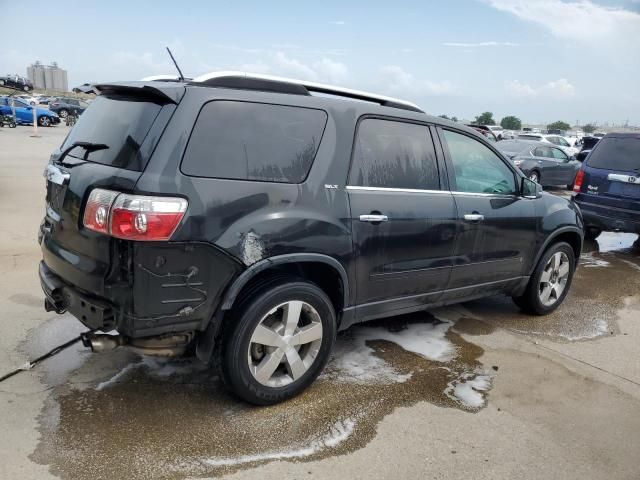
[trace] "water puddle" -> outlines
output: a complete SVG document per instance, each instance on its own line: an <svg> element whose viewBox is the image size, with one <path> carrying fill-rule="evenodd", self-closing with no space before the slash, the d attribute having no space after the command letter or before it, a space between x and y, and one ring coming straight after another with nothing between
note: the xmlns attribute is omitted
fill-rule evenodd
<svg viewBox="0 0 640 480"><path fill-rule="evenodd" d="M135 357L123 351L90 358L73 376L69 384L56 387L40 418L42 439L32 458L40 463L49 464L53 473L64 478L182 478L189 475L215 475L278 459L304 460L347 453L363 447L374 437L379 421L399 406L409 406L421 401L475 413L485 405L495 372L484 368L478 360L483 350L467 342L451 328L458 317L455 309L439 309L437 318L425 313L405 316L352 328L340 335L330 364L311 388L293 400L267 408L248 406L226 393L213 373L196 361L172 361ZM121 368L105 372L104 378L90 383L78 380L97 368L93 359L101 362L107 356Z"/></svg>

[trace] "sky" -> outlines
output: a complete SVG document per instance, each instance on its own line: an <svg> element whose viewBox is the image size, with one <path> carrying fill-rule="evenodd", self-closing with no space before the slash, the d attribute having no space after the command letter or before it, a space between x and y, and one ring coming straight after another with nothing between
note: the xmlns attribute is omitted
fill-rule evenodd
<svg viewBox="0 0 640 480"><path fill-rule="evenodd" d="M186 77L218 70L241 70L322 82L389 95L418 103L427 113L471 119L485 111L492 111L496 120L512 114L529 123L546 123L557 120L583 124L591 122L640 125L640 0L534 0L362 1L255 1L232 2L204 1L81 1L63 0L35 2L0 0L3 16L0 73L26 74L26 67L37 60L47 64L55 61L68 72L70 87L87 82L134 80L153 74L175 74L175 70L164 48L169 45Z"/></svg>

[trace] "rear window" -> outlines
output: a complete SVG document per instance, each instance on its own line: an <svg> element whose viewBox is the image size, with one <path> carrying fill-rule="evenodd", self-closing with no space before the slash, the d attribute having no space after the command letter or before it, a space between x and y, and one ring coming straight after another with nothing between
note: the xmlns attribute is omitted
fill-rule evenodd
<svg viewBox="0 0 640 480"><path fill-rule="evenodd" d="M109 148L88 153L86 160L97 163L132 170L142 170L144 163L140 156L140 147L162 107L162 104L155 103L144 97L139 98L113 94L98 96L81 116L62 146L63 150L78 141L107 145ZM70 152L69 156L84 159L87 152L79 147Z"/></svg>
<svg viewBox="0 0 640 480"><path fill-rule="evenodd" d="M235 101L214 101L205 104L198 117L184 155L181 169L184 174L203 177L289 183L301 183L307 176L319 146L327 119L326 113L320 110L289 106Z"/></svg>
<svg viewBox="0 0 640 480"><path fill-rule="evenodd" d="M588 164L591 167L596 168L625 171L640 171L640 138L626 138L606 137L599 141L589 157Z"/></svg>

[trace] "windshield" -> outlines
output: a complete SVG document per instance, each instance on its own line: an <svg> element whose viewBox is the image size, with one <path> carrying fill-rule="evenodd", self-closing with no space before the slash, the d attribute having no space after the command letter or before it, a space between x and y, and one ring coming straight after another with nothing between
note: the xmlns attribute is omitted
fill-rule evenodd
<svg viewBox="0 0 640 480"><path fill-rule="evenodd" d="M141 171L144 166L143 159L140 158L140 147L163 106L146 98L139 98L114 94L98 96L81 116L62 146L62 150L79 141L106 145L110 148L87 153L81 147L71 151L69 155L78 158L85 158L89 161L126 169Z"/></svg>
<svg viewBox="0 0 640 480"><path fill-rule="evenodd" d="M589 157L588 164L589 167L613 170L628 171L634 171L640 173L640 136L634 137L606 137L599 141Z"/></svg>

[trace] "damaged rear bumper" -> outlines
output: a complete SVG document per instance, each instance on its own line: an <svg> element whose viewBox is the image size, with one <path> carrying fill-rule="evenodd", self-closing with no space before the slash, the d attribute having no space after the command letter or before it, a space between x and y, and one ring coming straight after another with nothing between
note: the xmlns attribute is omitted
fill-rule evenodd
<svg viewBox="0 0 640 480"><path fill-rule="evenodd" d="M208 244L198 243L166 243L120 242L107 276L99 281L105 286L99 291L85 290L51 269L44 260L40 263L39 272L41 286L46 297L45 306L47 310L60 312L67 311L89 328L106 331L114 329L128 338L138 338L165 335L175 333L204 331L213 317L223 293L229 284L241 271L242 266L227 254Z"/></svg>

